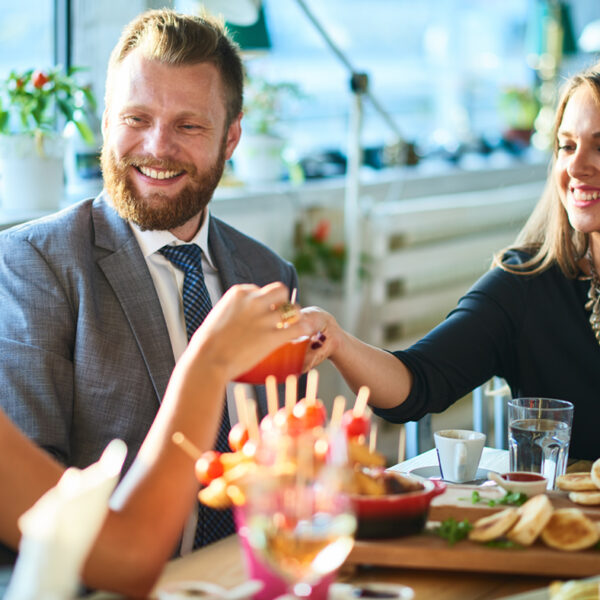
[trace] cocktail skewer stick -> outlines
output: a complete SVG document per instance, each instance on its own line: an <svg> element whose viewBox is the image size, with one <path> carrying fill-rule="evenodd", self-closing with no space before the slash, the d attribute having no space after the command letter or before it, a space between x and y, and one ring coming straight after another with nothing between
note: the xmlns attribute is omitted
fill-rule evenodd
<svg viewBox="0 0 600 600"><path fill-rule="evenodd" d="M257 412L256 402L252 399L247 399L246 403L247 409L247 424L249 439L257 443L260 441L260 436L258 419Z"/></svg>
<svg viewBox="0 0 600 600"><path fill-rule="evenodd" d="M330 429L336 429L340 427L343 414L345 410L346 400L344 396L340 395L335 397L333 403L332 412L330 422Z"/></svg>
<svg viewBox="0 0 600 600"><path fill-rule="evenodd" d="M405 426L403 423L400 427L399 435L398 452L398 463L402 463L405 459L406 445L406 435Z"/></svg>
<svg viewBox="0 0 600 600"><path fill-rule="evenodd" d="M293 288L291 295L290 303L293 304L297 303L296 302L297 292L297 288Z"/></svg>
<svg viewBox="0 0 600 600"><path fill-rule="evenodd" d="M279 407L278 398L277 381L275 376L271 375L268 375L265 381L268 413L271 417L276 413Z"/></svg>
<svg viewBox="0 0 600 600"><path fill-rule="evenodd" d="M353 412L354 416L360 417L364 414L365 410L368 400L370 392L369 388L366 386L361 386L359 389L356 400L354 405Z"/></svg>
<svg viewBox="0 0 600 600"><path fill-rule="evenodd" d="M238 415L238 420L244 427L248 428L248 421L247 406L246 391L244 386L238 383L234 388L234 397L237 411Z"/></svg>
<svg viewBox="0 0 600 600"><path fill-rule="evenodd" d="M307 385L306 400L306 404L309 405L315 404L317 398L318 380L319 374L316 369L311 369L307 375Z"/></svg>
<svg viewBox="0 0 600 600"><path fill-rule="evenodd" d="M202 453L199 448L192 443L182 432L177 431L173 433L171 438L173 443L180 447L189 457L196 461L201 457Z"/></svg>
<svg viewBox="0 0 600 600"><path fill-rule="evenodd" d="M370 432L369 443L369 449L372 454L376 451L377 441L377 435L378 429L377 424L375 421L371 426Z"/></svg>
<svg viewBox="0 0 600 600"><path fill-rule="evenodd" d="M285 389L285 408L287 414L291 414L294 406L297 400L297 376L292 374L287 376L286 380Z"/></svg>

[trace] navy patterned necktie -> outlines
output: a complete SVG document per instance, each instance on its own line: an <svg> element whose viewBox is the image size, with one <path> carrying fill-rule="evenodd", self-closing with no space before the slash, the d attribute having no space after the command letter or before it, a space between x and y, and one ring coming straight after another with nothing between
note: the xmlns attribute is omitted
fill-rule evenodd
<svg viewBox="0 0 600 600"><path fill-rule="evenodd" d="M202 254L201 248L194 244L173 246L165 246L159 250L174 266L184 272L183 295L183 305L188 341L212 308L212 303L204 279L201 260ZM231 510L213 510L200 503L198 507L198 520L194 540L194 549L216 541L233 533L235 529ZM230 423L226 401L216 443L215 449L221 452L231 451L227 440L230 429Z"/></svg>

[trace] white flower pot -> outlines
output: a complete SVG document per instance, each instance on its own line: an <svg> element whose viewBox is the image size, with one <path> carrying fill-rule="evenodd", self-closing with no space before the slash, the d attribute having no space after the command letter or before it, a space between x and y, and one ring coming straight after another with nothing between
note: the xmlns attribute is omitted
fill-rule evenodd
<svg viewBox="0 0 600 600"><path fill-rule="evenodd" d="M9 214L57 210L64 196L64 174L63 165L65 145L63 138L58 135L54 136L44 135L40 153L34 136L23 134L0 135L0 204L3 212Z"/></svg>
<svg viewBox="0 0 600 600"><path fill-rule="evenodd" d="M283 139L277 136L269 135L261 135L249 133L243 133L239 144L233 156L234 168L235 173L242 181L250 183L260 182L277 181L281 179L284 173L284 165L282 154L285 143Z"/></svg>

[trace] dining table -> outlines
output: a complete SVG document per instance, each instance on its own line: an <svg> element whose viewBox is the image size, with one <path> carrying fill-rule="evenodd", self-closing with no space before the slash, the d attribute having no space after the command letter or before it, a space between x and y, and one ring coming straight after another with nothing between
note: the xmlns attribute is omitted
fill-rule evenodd
<svg viewBox="0 0 600 600"><path fill-rule="evenodd" d="M337 574L336 581L360 586L369 583L399 584L413 588L415 600L488 600L513 597L525 600L531 598L536 600L550 597L543 590L558 577L521 574L513 574L450 569L420 568L397 566L365 565L343 565ZM157 600L161 588L181 581L198 581L216 583L228 589L247 581L241 545L237 535L233 535L183 557L174 559L167 564L149 598ZM404 473L436 471L437 455L434 449L395 465L393 469ZM485 447L480 462L480 469L501 472L508 471L508 451ZM106 600L120 597L99 592L91 597L95 600Z"/></svg>

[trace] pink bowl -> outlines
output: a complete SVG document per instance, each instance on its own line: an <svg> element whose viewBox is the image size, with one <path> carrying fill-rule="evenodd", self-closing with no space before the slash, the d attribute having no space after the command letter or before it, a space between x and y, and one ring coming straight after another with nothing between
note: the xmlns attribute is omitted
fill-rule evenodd
<svg viewBox="0 0 600 600"><path fill-rule="evenodd" d="M248 578L260 581L264 584L262 590L258 592L253 596L254 600L272 600L288 593L286 581L278 575L266 564L258 557L251 547L247 537L247 528L245 524L245 519L243 507L235 507L234 514L242 549L245 568ZM323 578L318 584L313 587L311 595L308 597L312 600L327 600L329 586L335 581L335 572Z"/></svg>

